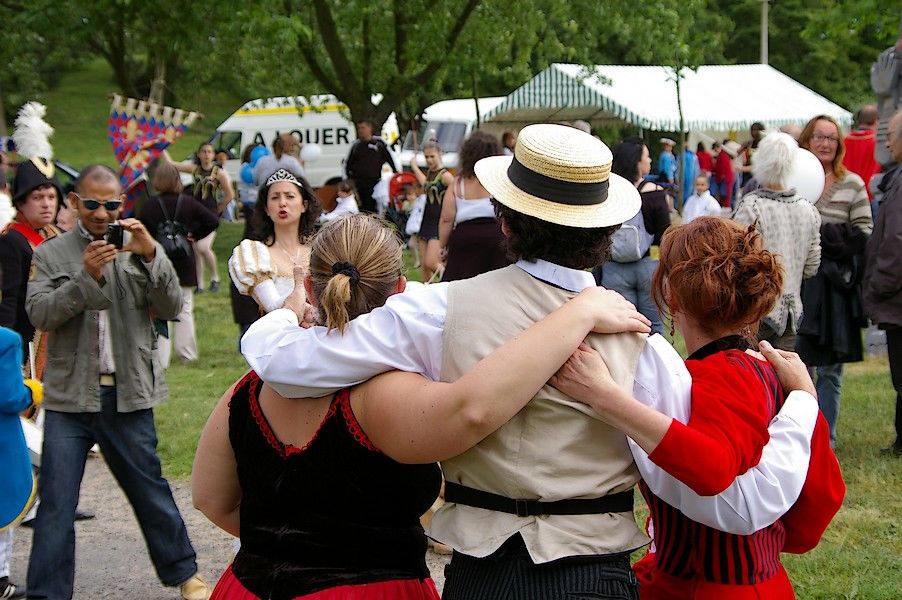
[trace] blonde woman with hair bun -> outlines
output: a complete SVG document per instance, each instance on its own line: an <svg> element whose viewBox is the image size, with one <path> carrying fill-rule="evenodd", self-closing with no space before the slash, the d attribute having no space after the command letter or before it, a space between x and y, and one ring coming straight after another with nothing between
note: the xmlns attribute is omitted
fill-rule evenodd
<svg viewBox="0 0 902 600"><path fill-rule="evenodd" d="M211 598L266 598L270 597L434 599L439 597L425 563L427 540L418 518L429 509L438 494L442 476L436 462L462 453L504 424L532 398L589 332L649 331L648 321L617 293L591 287L487 357L454 383L433 382L418 374L393 371L324 397L298 400L283 397L251 371L227 392L212 413L199 442L192 477L194 504L215 524L241 539L241 549L217 585ZM330 335L341 335L349 321L385 303L389 297L405 289L400 239L374 216L346 215L324 226L313 241L305 287Z"/></svg>

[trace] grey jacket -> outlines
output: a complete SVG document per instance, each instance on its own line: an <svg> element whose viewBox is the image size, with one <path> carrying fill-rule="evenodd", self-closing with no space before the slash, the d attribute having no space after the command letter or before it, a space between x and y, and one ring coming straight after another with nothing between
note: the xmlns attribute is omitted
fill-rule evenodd
<svg viewBox="0 0 902 600"><path fill-rule="evenodd" d="M47 409L64 412L99 412L101 408L99 392L99 311L108 310L116 379L119 412L129 412L153 407L168 396L162 369L154 351L158 341L150 315L169 320L176 317L181 307L181 293L176 272L160 246L150 266L144 265L139 256L124 251L104 267L102 283L98 283L84 270L83 253L90 240L78 227L38 246L34 252L32 276L27 288L26 307L30 320L40 329L48 332L47 359L44 376L44 405Z"/></svg>
<svg viewBox="0 0 902 600"><path fill-rule="evenodd" d="M887 325L902 326L902 265L899 260L902 256L902 175L897 173L890 189L886 191L880 204L873 233L868 242L866 252L866 268L863 280L863 299L865 310L872 320L879 325Z"/></svg>

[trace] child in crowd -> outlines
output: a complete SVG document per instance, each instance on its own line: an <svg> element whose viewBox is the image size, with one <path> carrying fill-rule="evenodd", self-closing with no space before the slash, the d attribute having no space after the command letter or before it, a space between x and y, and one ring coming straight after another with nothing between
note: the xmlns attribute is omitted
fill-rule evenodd
<svg viewBox="0 0 902 600"><path fill-rule="evenodd" d="M336 200L336 204L333 210L321 214L319 218L319 223L326 223L336 219L346 214L355 214L359 212L359 209L354 181L347 179L340 182L337 187L338 194Z"/></svg>
<svg viewBox="0 0 902 600"><path fill-rule="evenodd" d="M696 177L694 183L695 193L686 200L683 211L683 223L686 224L700 216L722 216L722 212L721 207L717 200L712 196L709 190L709 180L707 176L703 174Z"/></svg>
<svg viewBox="0 0 902 600"><path fill-rule="evenodd" d="M25 590L10 581L10 560L12 555L13 529L22 519L35 501L37 488L33 475L29 453L18 414L32 405L40 404L43 392L40 382L32 379L23 380L21 367L23 350L21 335L10 329L0 326L0 400L0 463L4 467L3 484L4 493L0 495L0 598L25 598Z"/></svg>
<svg viewBox="0 0 902 600"><path fill-rule="evenodd" d="M412 252L414 256L414 264L415 268L419 268L421 264L419 248L419 231L421 226L426 203L426 197L420 184L403 186L402 191L404 195L403 208L409 215L405 228L406 234L410 236L408 243L408 247Z"/></svg>

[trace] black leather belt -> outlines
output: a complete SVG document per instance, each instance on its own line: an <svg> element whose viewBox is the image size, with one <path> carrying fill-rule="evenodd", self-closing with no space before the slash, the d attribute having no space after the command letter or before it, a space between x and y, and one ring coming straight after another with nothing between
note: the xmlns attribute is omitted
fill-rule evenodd
<svg viewBox="0 0 902 600"><path fill-rule="evenodd" d="M525 499L513 499L489 492L468 487L454 482L445 481L445 501L516 515L520 517L543 515L569 515L631 512L633 508L633 490L631 489L597 498L585 499L567 499L550 502Z"/></svg>

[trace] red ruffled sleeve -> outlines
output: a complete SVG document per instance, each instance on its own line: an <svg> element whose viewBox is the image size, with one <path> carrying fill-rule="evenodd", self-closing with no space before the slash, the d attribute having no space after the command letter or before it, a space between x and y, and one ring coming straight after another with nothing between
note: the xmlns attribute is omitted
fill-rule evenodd
<svg viewBox="0 0 902 600"><path fill-rule="evenodd" d="M816 546L827 527L842 505L846 489L839 464L829 444L829 428L822 414L819 414L811 442L811 456L807 476L801 493L795 504L781 519L786 532L786 540L782 551L800 554L809 551Z"/></svg>
<svg viewBox="0 0 902 600"><path fill-rule="evenodd" d="M661 442L650 455L650 459L667 472L687 485L699 495L707 496L716 495L730 486L736 477L758 463L763 448L769 439L768 426L775 411L773 407L773 390L767 389L760 375L753 370L759 368L757 359L738 351L720 352L702 360L690 360L685 363L692 377L691 417L687 425L674 420Z"/></svg>

